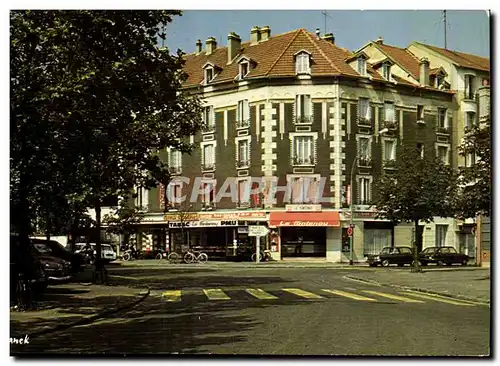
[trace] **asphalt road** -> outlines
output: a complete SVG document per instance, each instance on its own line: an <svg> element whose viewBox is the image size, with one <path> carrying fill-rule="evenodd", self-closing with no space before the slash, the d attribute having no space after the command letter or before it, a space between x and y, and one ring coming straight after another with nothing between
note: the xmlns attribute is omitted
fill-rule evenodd
<svg viewBox="0 0 500 366"><path fill-rule="evenodd" d="M118 268L110 270L115 284L143 287L148 284L152 292L149 298L132 310L87 326L77 327L30 340L30 345L12 347L10 351L68 354L168 354L309 355L391 355L469 356L490 355L490 308L486 306L401 292L391 288L374 286L342 278L347 274L355 274L355 270L315 268L295 268L212 269L206 268L178 269L174 268L161 269L135 268Z"/></svg>

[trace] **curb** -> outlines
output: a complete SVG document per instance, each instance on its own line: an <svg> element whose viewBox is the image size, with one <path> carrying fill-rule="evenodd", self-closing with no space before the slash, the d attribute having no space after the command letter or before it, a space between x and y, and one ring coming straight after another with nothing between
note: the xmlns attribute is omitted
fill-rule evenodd
<svg viewBox="0 0 500 366"><path fill-rule="evenodd" d="M99 319L110 315L127 309L135 306L146 299L150 294L150 289L148 286L147 292L143 294L139 293L140 297L137 299L127 304L100 312L100 313L89 316L83 317L76 321L70 323L57 325L51 328L45 329L29 334L30 337L35 337L74 327L76 326L89 324Z"/></svg>
<svg viewBox="0 0 500 366"><path fill-rule="evenodd" d="M384 286L391 287L399 289L408 290L435 295L446 297L453 299L469 301L476 302L482 305L490 306L490 300L486 300L478 298L473 297L469 297L461 295L453 295L446 293L415 287L400 285L382 283L377 281L364 279L357 277L347 275L343 278L366 283L379 286Z"/></svg>

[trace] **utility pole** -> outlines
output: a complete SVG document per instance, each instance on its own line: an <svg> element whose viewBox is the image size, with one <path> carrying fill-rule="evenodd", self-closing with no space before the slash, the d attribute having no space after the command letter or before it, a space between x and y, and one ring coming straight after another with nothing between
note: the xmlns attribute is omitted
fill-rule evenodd
<svg viewBox="0 0 500 366"><path fill-rule="evenodd" d="M444 48L447 49L447 25L446 10L443 10L443 14L444 28Z"/></svg>

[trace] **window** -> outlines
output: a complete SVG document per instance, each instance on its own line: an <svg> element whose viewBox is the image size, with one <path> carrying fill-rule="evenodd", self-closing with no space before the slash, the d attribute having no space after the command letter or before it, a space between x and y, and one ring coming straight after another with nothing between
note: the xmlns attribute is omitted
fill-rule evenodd
<svg viewBox="0 0 500 366"><path fill-rule="evenodd" d="M214 77L214 72L213 68L209 68L211 67L205 69L205 83L208 83L212 81Z"/></svg>
<svg viewBox="0 0 500 366"><path fill-rule="evenodd" d="M202 200L203 204L206 206L212 206L214 202L214 183L212 182L207 182L202 184L203 195Z"/></svg>
<svg viewBox="0 0 500 366"><path fill-rule="evenodd" d="M168 192L167 195L167 201L169 206L174 207L179 206L181 202L182 193L182 184L180 183L176 183L172 182L169 186Z"/></svg>
<svg viewBox="0 0 500 366"><path fill-rule="evenodd" d="M386 80L390 80L390 73L391 65L387 63L384 63L383 66L383 76Z"/></svg>
<svg viewBox="0 0 500 366"><path fill-rule="evenodd" d="M370 204L371 200L371 190L370 179L368 178L360 178L359 181L359 200L358 204L362 205L366 205Z"/></svg>
<svg viewBox="0 0 500 366"><path fill-rule="evenodd" d="M296 98L296 104L295 108L296 112L296 123L311 123L310 113L311 105L311 99L310 95L307 95L303 94L301 95L297 95Z"/></svg>
<svg viewBox="0 0 500 366"><path fill-rule="evenodd" d="M357 58L357 69L358 73L364 76L366 75L366 59L362 56Z"/></svg>
<svg viewBox="0 0 500 366"><path fill-rule="evenodd" d="M247 139L243 140L239 140L238 143L238 147L237 166L240 167L245 167L249 166L249 144Z"/></svg>
<svg viewBox="0 0 500 366"><path fill-rule="evenodd" d="M441 86L444 80L444 76L440 74L438 74L437 76L436 74L435 81L435 87L438 88L439 88L440 84Z"/></svg>
<svg viewBox="0 0 500 366"><path fill-rule="evenodd" d="M385 117L385 121L388 122L395 122L395 114L394 103L390 102L385 102L384 105Z"/></svg>
<svg viewBox="0 0 500 366"><path fill-rule="evenodd" d="M249 188L248 190L249 185L249 181L247 179L243 180L240 180L237 182L238 186L238 206L240 206L243 204L249 203Z"/></svg>
<svg viewBox="0 0 500 366"><path fill-rule="evenodd" d="M448 225L442 225L436 224L436 247L442 247L446 245L446 237L447 233Z"/></svg>
<svg viewBox="0 0 500 366"><path fill-rule="evenodd" d="M249 108L248 101L246 98L245 100L241 100L238 102L237 117L237 127L248 127L249 125Z"/></svg>
<svg viewBox="0 0 500 366"><path fill-rule="evenodd" d="M412 252L410 248L402 247L403 248L399 248L401 254L412 254Z"/></svg>
<svg viewBox="0 0 500 366"><path fill-rule="evenodd" d="M438 127L441 129L447 129L447 109L445 108L438 108Z"/></svg>
<svg viewBox="0 0 500 366"><path fill-rule="evenodd" d="M422 105L417 105L417 121L424 121L424 106Z"/></svg>
<svg viewBox="0 0 500 366"><path fill-rule="evenodd" d="M319 180L317 177L309 176L302 176L298 177L293 177L291 183L291 203L317 203L318 193Z"/></svg>
<svg viewBox="0 0 500 366"><path fill-rule="evenodd" d="M371 113L369 99L367 98L359 98L359 111L358 113L360 122L361 121L369 121L371 118Z"/></svg>
<svg viewBox="0 0 500 366"><path fill-rule="evenodd" d="M304 52L296 56L296 73L299 74L310 74L310 55Z"/></svg>
<svg viewBox="0 0 500 366"><path fill-rule="evenodd" d="M384 161L391 161L395 160L396 156L395 158L396 142L393 140L385 140L384 143Z"/></svg>
<svg viewBox="0 0 500 366"><path fill-rule="evenodd" d="M240 73L240 79L242 79L248 74L249 70L249 63L247 62L241 62L239 66L240 70L239 75Z"/></svg>
<svg viewBox="0 0 500 366"><path fill-rule="evenodd" d="M472 129L475 124L475 118L476 120L475 114L476 116L475 112L469 111L465 113L465 130Z"/></svg>
<svg viewBox="0 0 500 366"><path fill-rule="evenodd" d="M215 168L215 146L212 144L208 144L203 147L203 169L206 170L211 170Z"/></svg>
<svg viewBox="0 0 500 366"><path fill-rule="evenodd" d="M294 165L310 165L314 164L313 137L311 136L296 136L294 139Z"/></svg>
<svg viewBox="0 0 500 366"><path fill-rule="evenodd" d="M205 126L205 132L214 130L215 126L213 115L213 107L211 106L207 106L205 107L204 108L203 115L203 119Z"/></svg>
<svg viewBox="0 0 500 366"><path fill-rule="evenodd" d="M471 167L475 164L476 160L475 153L474 151L471 152L466 154L465 157L465 166L467 167Z"/></svg>
<svg viewBox="0 0 500 366"><path fill-rule="evenodd" d="M138 208L142 210L146 210L148 205L148 198L147 191L146 189L142 187L138 187L136 190L136 194L137 196L135 200L135 204Z"/></svg>
<svg viewBox="0 0 500 366"><path fill-rule="evenodd" d="M465 75L465 98L468 99L474 99L474 93L475 95L474 88L474 84L475 76L473 75Z"/></svg>
<svg viewBox="0 0 500 366"><path fill-rule="evenodd" d="M359 137L358 140L358 156L360 160L369 160L370 158L370 139L366 137Z"/></svg>
<svg viewBox="0 0 500 366"><path fill-rule="evenodd" d="M182 163L181 158L182 154L180 151L176 150L171 150L169 154L169 166L171 173L179 173L181 169Z"/></svg>
<svg viewBox="0 0 500 366"><path fill-rule="evenodd" d="M419 143L421 142L417 143L416 148L419 153L420 153L422 159L424 156L424 147L423 143Z"/></svg>
<svg viewBox="0 0 500 366"><path fill-rule="evenodd" d="M438 145L437 150L437 155L440 160L445 164L447 164L449 163L448 150L449 150L448 146L446 146Z"/></svg>

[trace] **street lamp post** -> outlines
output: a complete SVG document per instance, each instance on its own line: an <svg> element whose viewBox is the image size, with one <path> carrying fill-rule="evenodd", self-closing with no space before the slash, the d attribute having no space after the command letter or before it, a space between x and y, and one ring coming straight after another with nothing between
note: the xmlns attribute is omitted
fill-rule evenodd
<svg viewBox="0 0 500 366"><path fill-rule="evenodd" d="M350 176L350 226L352 229L353 225L353 175L356 164L357 161L359 157L358 154L359 152L357 151L351 167ZM350 236L350 256L349 265L353 265L353 244L354 228L353 231L351 235ZM379 135L381 135L389 131L387 130L389 129L385 128L378 132Z"/></svg>

